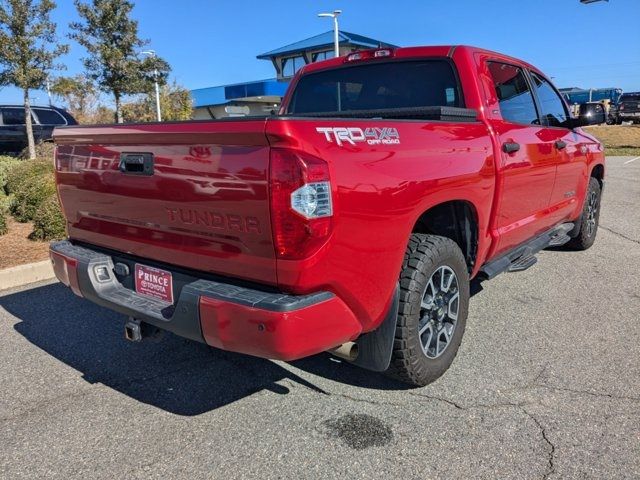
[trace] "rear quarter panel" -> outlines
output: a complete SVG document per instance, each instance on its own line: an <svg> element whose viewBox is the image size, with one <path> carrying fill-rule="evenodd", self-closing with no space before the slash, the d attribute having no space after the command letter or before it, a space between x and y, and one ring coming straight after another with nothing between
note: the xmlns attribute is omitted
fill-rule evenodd
<svg viewBox="0 0 640 480"><path fill-rule="evenodd" d="M433 206L449 200L466 200L476 206L482 249L489 245L487 228L494 191L494 156L490 138L484 123L455 123L387 120L297 119L270 120L267 124L267 135L272 146L299 149L329 162L334 201L334 228L331 238L314 256L302 261L277 260L278 284L286 290L301 294L323 289L333 291L345 301L363 324L364 331L375 329L386 312L401 269L403 257L411 231L420 215ZM317 128L345 128L393 127L398 130L400 143L392 145L368 145L365 141L354 144L330 142Z"/></svg>

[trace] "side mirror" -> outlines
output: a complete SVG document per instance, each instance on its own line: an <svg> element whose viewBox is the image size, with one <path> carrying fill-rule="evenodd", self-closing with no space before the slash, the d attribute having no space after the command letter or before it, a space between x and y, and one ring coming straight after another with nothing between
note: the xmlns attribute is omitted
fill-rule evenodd
<svg viewBox="0 0 640 480"><path fill-rule="evenodd" d="M604 107L601 103L586 103L580 105L579 108L578 117L573 119L573 128L578 127L602 124L606 122L606 115Z"/></svg>

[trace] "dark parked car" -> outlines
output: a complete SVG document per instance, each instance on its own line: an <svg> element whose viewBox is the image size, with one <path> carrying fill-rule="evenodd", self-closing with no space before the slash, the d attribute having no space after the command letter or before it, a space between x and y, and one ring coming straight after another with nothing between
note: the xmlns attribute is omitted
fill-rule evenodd
<svg viewBox="0 0 640 480"><path fill-rule="evenodd" d="M620 98L618 105L617 115L618 123L630 121L634 123L640 123L640 92L632 92L628 93L624 93Z"/></svg>
<svg viewBox="0 0 640 480"><path fill-rule="evenodd" d="M0 153L6 153L19 152L27 146L27 142L24 105L2 105L0 108ZM32 120L35 142L51 140L53 130L56 126L71 125L76 125L77 123L73 117L63 109L47 106L32 106Z"/></svg>

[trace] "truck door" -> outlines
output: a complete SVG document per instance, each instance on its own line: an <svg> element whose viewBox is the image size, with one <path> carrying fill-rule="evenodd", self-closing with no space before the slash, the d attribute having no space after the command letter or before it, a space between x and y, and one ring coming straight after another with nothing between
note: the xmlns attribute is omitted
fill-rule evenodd
<svg viewBox="0 0 640 480"><path fill-rule="evenodd" d="M487 61L486 68L494 90L488 99L489 108L494 110L492 125L498 138L501 157L497 162L498 176L497 180L498 194L496 217L494 228L498 237L497 254L506 251L534 237L552 226L553 221L549 217L548 208L556 174L557 152L546 138L546 129L541 123L539 114L527 75L521 67L497 61Z"/></svg>
<svg viewBox="0 0 640 480"><path fill-rule="evenodd" d="M555 152L556 158L556 176L550 199L550 209L549 218L556 223L563 221L575 211L577 202L586 187L587 171L587 165L586 150L581 143L584 139L570 128L570 115L564 102L559 94L550 82L539 73L531 71L530 76L535 94L542 116L543 127L539 134L541 139L546 145L547 149Z"/></svg>

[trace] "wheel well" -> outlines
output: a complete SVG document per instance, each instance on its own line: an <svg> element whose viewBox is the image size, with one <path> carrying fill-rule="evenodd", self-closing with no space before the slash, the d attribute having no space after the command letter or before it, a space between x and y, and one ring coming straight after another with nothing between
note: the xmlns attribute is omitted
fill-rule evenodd
<svg viewBox="0 0 640 480"><path fill-rule="evenodd" d="M598 164L596 165L595 165L591 172L591 177L592 177L597 179L602 189L604 177L604 167L602 164Z"/></svg>
<svg viewBox="0 0 640 480"><path fill-rule="evenodd" d="M467 201L457 200L443 203L433 207L421 215L414 226L412 233L420 233L437 235L449 238L457 243L465 257L470 273L475 265L478 242L478 224L476 211L473 205Z"/></svg>

